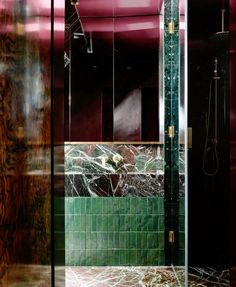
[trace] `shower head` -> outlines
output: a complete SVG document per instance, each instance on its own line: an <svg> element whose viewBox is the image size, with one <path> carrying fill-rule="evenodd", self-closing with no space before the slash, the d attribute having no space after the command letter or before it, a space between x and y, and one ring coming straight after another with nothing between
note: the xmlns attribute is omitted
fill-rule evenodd
<svg viewBox="0 0 236 287"><path fill-rule="evenodd" d="M209 38L210 40L220 44L220 43L224 43L228 41L229 37L229 31L225 31L225 26L224 28L225 22L224 24L225 20L225 10L224 8L220 11L222 12L221 25L221 31L214 34Z"/></svg>
<svg viewBox="0 0 236 287"><path fill-rule="evenodd" d="M209 39L212 41L219 42L217 41L223 42L227 41L229 38L229 31L221 31L216 33L212 35L211 35Z"/></svg>

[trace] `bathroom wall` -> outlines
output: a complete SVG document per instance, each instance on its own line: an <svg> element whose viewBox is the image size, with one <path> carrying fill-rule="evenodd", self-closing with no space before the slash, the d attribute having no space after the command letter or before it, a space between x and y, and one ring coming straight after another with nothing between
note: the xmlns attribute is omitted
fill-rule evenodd
<svg viewBox="0 0 236 287"><path fill-rule="evenodd" d="M50 26L51 22L50 11L41 10L41 5L36 6L29 1L6 1L2 0L0 6L0 144L0 223L1 227L0 236L0 286L12 286L16 279L18 285L24 286L24 280L28 280L22 272L16 273L15 264L28 265L30 274L29 265L39 265L39 270L43 270L43 265L48 266L48 271L50 275L51 251L51 210L50 206L51 196L50 145L51 139L50 114L51 110L50 99L51 94L50 89ZM43 274L39 271L36 277L43 280ZM44 284L50 284L50 276L48 276Z"/></svg>
<svg viewBox="0 0 236 287"><path fill-rule="evenodd" d="M63 241L65 235L65 247L66 265L83 266L90 265L94 266L109 265L121 266L156 265L165 265L164 235L165 230L164 221L164 203L163 146L153 145L93 144L66 144L65 149L65 233L61 232L61 240L58 240L57 251L63 253ZM184 265L184 185L183 166L181 166L180 187L181 196L180 203L180 228L179 259L180 265ZM59 212L56 216L55 224L58 230L64 228L59 224L64 215ZM57 204L63 206L64 202L58 199Z"/></svg>

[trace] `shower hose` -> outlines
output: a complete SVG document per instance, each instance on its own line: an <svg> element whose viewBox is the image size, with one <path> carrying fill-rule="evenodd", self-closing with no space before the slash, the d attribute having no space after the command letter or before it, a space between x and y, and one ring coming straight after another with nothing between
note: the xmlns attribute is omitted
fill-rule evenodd
<svg viewBox="0 0 236 287"><path fill-rule="evenodd" d="M208 109L206 125L206 134L204 148L203 157L203 161L202 170L204 174L208 176L212 176L216 175L219 170L219 158L217 149L218 137L217 133L218 133L217 129L218 125L217 121L218 97L218 80L220 79L216 74L211 81L210 84L209 92L208 105ZM215 85L214 90L214 103L215 101L214 110L214 135L212 139L209 136L210 125L211 113L212 91L212 87L213 81ZM212 155L211 160L213 168L211 170L209 167L209 154L211 154ZM209 141L211 143L208 145Z"/></svg>

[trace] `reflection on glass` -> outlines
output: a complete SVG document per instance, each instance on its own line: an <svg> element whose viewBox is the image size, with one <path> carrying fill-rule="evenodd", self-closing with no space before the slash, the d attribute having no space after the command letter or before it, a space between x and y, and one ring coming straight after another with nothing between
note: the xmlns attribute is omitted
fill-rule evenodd
<svg viewBox="0 0 236 287"><path fill-rule="evenodd" d="M50 60L50 14L45 17L41 9L36 13L30 1L9 1L0 2L0 95L1 99L0 110L0 188L1 192L0 223L1 227L0 246L0 285L7 286L19 285L24 286L29 283L36 286L40 282L44 282L45 286L50 283L50 238L50 194L51 186L50 163Z"/></svg>

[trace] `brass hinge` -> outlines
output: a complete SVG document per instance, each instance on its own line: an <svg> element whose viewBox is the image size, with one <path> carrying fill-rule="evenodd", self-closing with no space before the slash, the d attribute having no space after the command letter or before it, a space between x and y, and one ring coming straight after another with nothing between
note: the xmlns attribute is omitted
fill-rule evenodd
<svg viewBox="0 0 236 287"><path fill-rule="evenodd" d="M169 126L168 129L168 134L169 138L173 138L174 136L174 126Z"/></svg>
<svg viewBox="0 0 236 287"><path fill-rule="evenodd" d="M168 24L168 30L169 34L174 34L175 29L174 22L172 19Z"/></svg>
<svg viewBox="0 0 236 287"><path fill-rule="evenodd" d="M175 240L174 235L174 231L169 231L169 243L173 244Z"/></svg>

